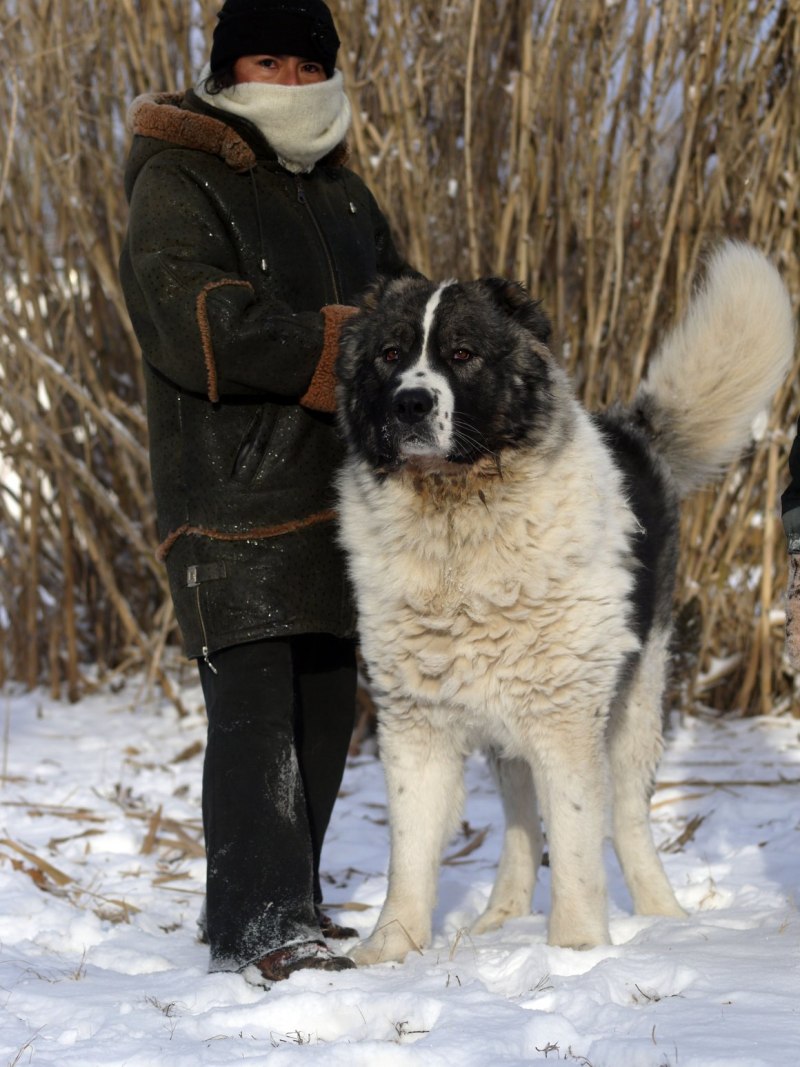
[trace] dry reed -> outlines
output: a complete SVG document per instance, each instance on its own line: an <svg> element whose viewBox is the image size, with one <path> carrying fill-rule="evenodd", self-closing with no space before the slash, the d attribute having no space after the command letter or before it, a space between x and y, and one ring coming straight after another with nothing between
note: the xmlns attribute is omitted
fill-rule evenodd
<svg viewBox="0 0 800 1067"><path fill-rule="evenodd" d="M333 0L343 46L340 59L354 102L353 160L386 210L410 261L432 277L502 273L522 280L545 302L581 396L593 408L634 390L660 330L682 309L705 250L722 235L750 240L774 258L797 300L800 296L800 108L800 23L795 0L509 0ZM5 299L0 303L0 681L43 682L76 698L92 680L86 663L104 670L145 663L152 679L171 690L164 656L177 645L164 575L152 556L155 539L139 359L115 271L127 215L122 190L125 107L138 92L184 87L200 67L217 2L135 0L29 0L0 14L3 142L0 146L0 251ZM684 553L677 603L684 675L677 699L744 713L791 707L794 680L781 667L784 546L776 508L798 401L795 375L775 403L765 436L721 485L690 502L683 519Z"/></svg>

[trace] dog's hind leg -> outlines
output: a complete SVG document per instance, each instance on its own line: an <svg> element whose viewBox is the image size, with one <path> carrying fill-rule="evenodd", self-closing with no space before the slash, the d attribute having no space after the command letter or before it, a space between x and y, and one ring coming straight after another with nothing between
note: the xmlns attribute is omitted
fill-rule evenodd
<svg viewBox="0 0 800 1067"><path fill-rule="evenodd" d="M505 832L502 852L494 885L486 909L472 927L472 932L478 934L500 927L507 919L529 914L537 871L541 860L542 838L532 774L529 764L521 759L504 759L491 750L487 756L501 795L505 816Z"/></svg>
<svg viewBox="0 0 800 1067"><path fill-rule="evenodd" d="M442 849L458 823L463 806L463 752L452 729L439 729L413 708L407 715L392 714L380 725L379 740L386 780L390 830L390 859L387 897L375 929L369 938L355 947L349 954L357 964L370 964L392 960L401 961L410 951L423 949L430 944L432 918Z"/></svg>
<svg viewBox="0 0 800 1067"><path fill-rule="evenodd" d="M654 845L649 815L649 808L662 746L662 705L670 632L659 629L648 640L624 698L613 710L609 726L609 753L613 790L613 837L616 851L637 913L680 917L686 914L677 902Z"/></svg>

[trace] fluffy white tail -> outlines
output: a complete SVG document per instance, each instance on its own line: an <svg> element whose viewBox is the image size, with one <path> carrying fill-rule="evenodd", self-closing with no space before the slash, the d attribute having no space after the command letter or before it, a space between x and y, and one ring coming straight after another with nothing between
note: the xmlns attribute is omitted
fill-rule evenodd
<svg viewBox="0 0 800 1067"><path fill-rule="evenodd" d="M759 251L743 243L725 242L710 258L705 282L693 298L685 318L664 338L636 395L634 407L650 426L662 456L667 460L682 495L691 492L721 472L749 442L754 419L769 404L791 368L794 348L794 321L788 293L776 269Z"/></svg>

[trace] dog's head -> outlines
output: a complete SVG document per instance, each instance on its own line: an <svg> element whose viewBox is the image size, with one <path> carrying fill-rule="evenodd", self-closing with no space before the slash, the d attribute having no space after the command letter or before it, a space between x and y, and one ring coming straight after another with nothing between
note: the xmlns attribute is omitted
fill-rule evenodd
<svg viewBox="0 0 800 1067"><path fill-rule="evenodd" d="M498 456L502 449L532 442L545 427L552 404L552 357L547 347L551 331L546 315L520 284L497 278L435 284L418 277L379 282L366 296L360 311L345 327L338 364L340 423L351 450L376 469L395 470L410 462L443 467L449 464L471 464L485 457Z"/></svg>

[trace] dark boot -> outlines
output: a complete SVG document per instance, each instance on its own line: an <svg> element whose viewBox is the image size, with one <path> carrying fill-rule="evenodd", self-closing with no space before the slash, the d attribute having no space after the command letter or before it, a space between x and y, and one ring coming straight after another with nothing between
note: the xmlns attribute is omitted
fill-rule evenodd
<svg viewBox="0 0 800 1067"><path fill-rule="evenodd" d="M347 957L334 954L328 946L319 941L309 941L290 944L274 950L241 971L248 983L259 985L270 985L275 982L284 980L296 971L304 969L316 969L328 971L339 971L355 968L355 963Z"/></svg>

